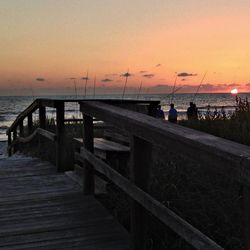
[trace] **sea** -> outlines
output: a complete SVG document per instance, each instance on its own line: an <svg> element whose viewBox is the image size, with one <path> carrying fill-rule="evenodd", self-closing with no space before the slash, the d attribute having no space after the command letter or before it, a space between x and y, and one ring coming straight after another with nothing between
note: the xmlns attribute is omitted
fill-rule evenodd
<svg viewBox="0 0 250 250"><path fill-rule="evenodd" d="M191 101L195 102L200 111L203 112L206 108L209 105L213 107L225 107L227 112L233 112L235 104L235 95L223 93L203 94L200 93L196 95L194 94L175 94L174 96L170 94L146 94L138 96L139 95L126 95L123 99L134 99L136 98L148 100L160 100L162 108L167 118L170 103L174 103L176 108L178 112L178 119L186 119L186 111ZM24 110L33 102L35 98L67 99L75 99L75 96L61 96L39 96L35 97L29 96L0 96L0 141L7 141L6 131L20 113ZM65 117L70 118L74 117L77 118L81 118L81 113L79 112L79 108L78 104L74 103L68 103L65 107ZM121 98L121 95L111 95L87 96L86 98L106 99L107 98L114 99ZM50 118L55 116L55 110L48 108L47 111L47 117ZM250 101L250 93L244 93L237 95L243 98L247 97ZM37 111L34 116L38 116ZM84 99L79 96L78 99Z"/></svg>

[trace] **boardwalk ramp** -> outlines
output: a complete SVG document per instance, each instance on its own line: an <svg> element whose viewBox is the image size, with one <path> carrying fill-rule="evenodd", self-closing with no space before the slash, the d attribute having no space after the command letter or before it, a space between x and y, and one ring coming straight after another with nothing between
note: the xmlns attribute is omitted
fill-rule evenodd
<svg viewBox="0 0 250 250"><path fill-rule="evenodd" d="M116 222L93 196L83 196L80 186L66 175L56 173L55 167L48 162L44 162L39 159L20 156L0 159L0 249L6 249L10 250L19 249L79 249L93 250L100 249L105 249L109 250L118 249L129 249L128 244L128 233Z"/></svg>

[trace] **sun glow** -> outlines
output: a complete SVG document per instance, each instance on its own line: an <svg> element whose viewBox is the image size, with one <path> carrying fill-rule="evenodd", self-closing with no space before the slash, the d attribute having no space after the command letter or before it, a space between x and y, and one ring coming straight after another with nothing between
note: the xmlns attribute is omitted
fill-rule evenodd
<svg viewBox="0 0 250 250"><path fill-rule="evenodd" d="M238 94L238 89L235 88L231 90L231 94L235 94L233 95Z"/></svg>

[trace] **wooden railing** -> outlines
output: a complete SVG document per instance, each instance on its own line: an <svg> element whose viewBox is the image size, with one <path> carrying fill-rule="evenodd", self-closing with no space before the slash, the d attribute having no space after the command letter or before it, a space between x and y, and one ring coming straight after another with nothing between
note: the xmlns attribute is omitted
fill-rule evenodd
<svg viewBox="0 0 250 250"><path fill-rule="evenodd" d="M131 235L132 249L144 249L145 237L145 209L150 212L187 242L197 249L224 249L149 195L148 193L149 175L152 162L152 149L153 145L157 145L167 149L170 147L174 150L199 161L205 169L214 173L221 174L226 178L239 182L243 188L243 196L245 224L244 223L245 239L245 249L250 250L250 151L250 147L233 142L204 133L174 124L163 122L148 116L131 111L98 102L80 102L80 109L83 114L84 122L84 148L81 153L76 153L74 158L82 164L84 173L83 178L83 190L85 194L94 194L94 175L95 171L99 172L110 180L131 197L132 201L131 206ZM93 117L104 121L116 127L129 133L131 137L130 181L121 175L105 163L96 157L93 152Z"/></svg>
<svg viewBox="0 0 250 250"><path fill-rule="evenodd" d="M59 172L63 170L63 164L61 154L61 149L63 144L64 114L64 105L65 101L61 100L37 99L26 109L19 115L7 131L8 139L8 153L10 157L15 150L15 145L22 143L27 143L33 140L36 135L40 135L56 143L56 164ZM56 133L53 133L46 130L46 107L56 108ZM34 130L33 121L33 113L37 110L39 110L39 127ZM27 117L27 122L28 136L24 137L24 121ZM17 131L19 131L19 136L17 132Z"/></svg>
<svg viewBox="0 0 250 250"><path fill-rule="evenodd" d="M84 119L65 119L65 103L78 103L82 100L78 99L36 99L32 104L21 113L18 116L13 123L9 128L6 133L8 137L8 155L11 156L16 150L16 146L21 143L26 143L31 142L38 134L46 138L55 143L56 153L56 165L59 172L67 170L64 159L63 150L65 145L64 141L65 137L65 128L64 124L72 122L82 122ZM108 99L101 99L100 101L120 106L124 106L128 107L133 106L136 104L143 105L147 105L148 109L148 113L153 113L159 103L159 100L130 100ZM46 130L46 109L47 107L56 109L56 116L55 133ZM35 129L33 122L33 115L36 110L39 110L38 121L39 127ZM27 125L28 135L24 138L24 120L27 119ZM88 101L92 101L94 99L84 99Z"/></svg>

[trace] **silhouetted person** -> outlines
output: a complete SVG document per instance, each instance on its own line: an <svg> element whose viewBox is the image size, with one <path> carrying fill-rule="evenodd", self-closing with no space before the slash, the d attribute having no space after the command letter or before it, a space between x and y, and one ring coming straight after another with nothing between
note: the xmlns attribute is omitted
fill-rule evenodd
<svg viewBox="0 0 250 250"><path fill-rule="evenodd" d="M177 120L177 114L178 116L177 111L174 107L174 104L170 104L170 108L168 116L168 121L173 122L175 122L176 124Z"/></svg>
<svg viewBox="0 0 250 250"><path fill-rule="evenodd" d="M223 119L225 120L226 118L226 112L224 106L222 106L221 111L220 111Z"/></svg>
<svg viewBox="0 0 250 250"><path fill-rule="evenodd" d="M193 103L194 111L194 119L196 119L197 121L198 117L198 110L195 103Z"/></svg>
<svg viewBox="0 0 250 250"><path fill-rule="evenodd" d="M190 102L190 105L187 110L187 114L188 120L193 120L198 119L198 110L196 106L197 105L192 102Z"/></svg>
<svg viewBox="0 0 250 250"><path fill-rule="evenodd" d="M162 109L161 110L161 105L158 105L156 111L156 118L161 119L165 119L165 115Z"/></svg>

